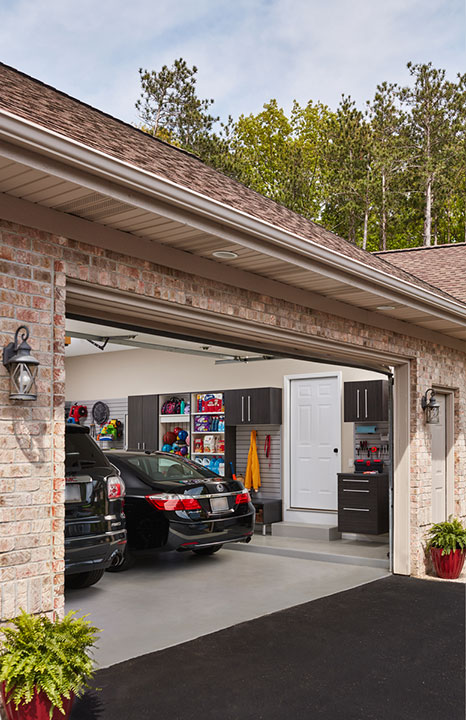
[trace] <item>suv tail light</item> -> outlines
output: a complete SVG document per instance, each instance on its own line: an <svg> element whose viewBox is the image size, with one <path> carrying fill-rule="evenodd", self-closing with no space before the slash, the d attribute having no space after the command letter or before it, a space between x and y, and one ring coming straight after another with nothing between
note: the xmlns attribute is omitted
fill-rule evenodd
<svg viewBox="0 0 466 720"><path fill-rule="evenodd" d="M245 490L236 495L235 502L235 504L239 504L248 503L252 500L251 499L249 492Z"/></svg>
<svg viewBox="0 0 466 720"><path fill-rule="evenodd" d="M159 510L171 511L186 510L200 510L201 507L197 499L191 497L179 495L170 494L159 494L146 496L146 500Z"/></svg>
<svg viewBox="0 0 466 720"><path fill-rule="evenodd" d="M109 500L114 500L125 497L125 486L123 480L118 476L109 476L107 479L107 494Z"/></svg>

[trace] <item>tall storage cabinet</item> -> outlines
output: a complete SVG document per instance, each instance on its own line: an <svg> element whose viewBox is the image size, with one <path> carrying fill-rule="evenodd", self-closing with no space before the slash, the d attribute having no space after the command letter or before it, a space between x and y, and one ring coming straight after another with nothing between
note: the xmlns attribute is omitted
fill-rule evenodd
<svg viewBox="0 0 466 720"><path fill-rule="evenodd" d="M158 395L128 396L128 450L136 451L141 450L154 451L158 449Z"/></svg>

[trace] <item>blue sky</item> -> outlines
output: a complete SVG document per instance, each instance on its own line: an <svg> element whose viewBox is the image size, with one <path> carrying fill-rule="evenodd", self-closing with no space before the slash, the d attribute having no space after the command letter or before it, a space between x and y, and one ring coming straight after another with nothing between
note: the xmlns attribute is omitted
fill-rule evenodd
<svg viewBox="0 0 466 720"><path fill-rule="evenodd" d="M445 68L452 79L458 71L466 71L465 36L465 0L169 0L125 0L0 0L0 60L126 121L137 122L134 103L139 93L138 67L157 69L179 57L198 66L198 95L215 99L214 111L223 117L258 111L272 96L288 110L294 97L303 104L309 99L320 100L335 108L342 93L351 94L361 106L373 93L376 84L384 80L402 83L407 82L406 62L432 61L436 66Z"/></svg>

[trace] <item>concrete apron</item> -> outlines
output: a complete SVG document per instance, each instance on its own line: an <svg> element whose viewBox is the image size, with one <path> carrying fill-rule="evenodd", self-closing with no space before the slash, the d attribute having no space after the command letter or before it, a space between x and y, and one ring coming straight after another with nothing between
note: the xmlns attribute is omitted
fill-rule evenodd
<svg viewBox="0 0 466 720"><path fill-rule="evenodd" d="M80 615L89 613L89 619L103 631L95 655L98 666L106 667L131 658L191 640L233 625L377 580L388 575L387 571L381 568L309 560L250 552L227 552L223 550L211 557L198 557L191 553L163 553L156 559L141 559L134 568L120 574L107 573L99 583L89 589L69 591L66 597L66 610L77 610Z"/></svg>

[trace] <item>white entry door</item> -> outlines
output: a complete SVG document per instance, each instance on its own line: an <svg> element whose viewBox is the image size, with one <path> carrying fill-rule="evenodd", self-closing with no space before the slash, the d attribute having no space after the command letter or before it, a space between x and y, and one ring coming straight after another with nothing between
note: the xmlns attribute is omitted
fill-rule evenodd
<svg viewBox="0 0 466 720"><path fill-rule="evenodd" d="M297 379L291 379L290 384L290 401L291 405L290 434L291 507L298 508L324 510L337 510L337 475L341 466L340 454L341 450L341 418L339 386L339 377L331 376Z"/></svg>
<svg viewBox="0 0 466 720"><path fill-rule="evenodd" d="M432 439L432 522L437 523L447 519L446 467L446 396L441 394L436 394L436 398L440 405L439 412L439 424L430 424Z"/></svg>

